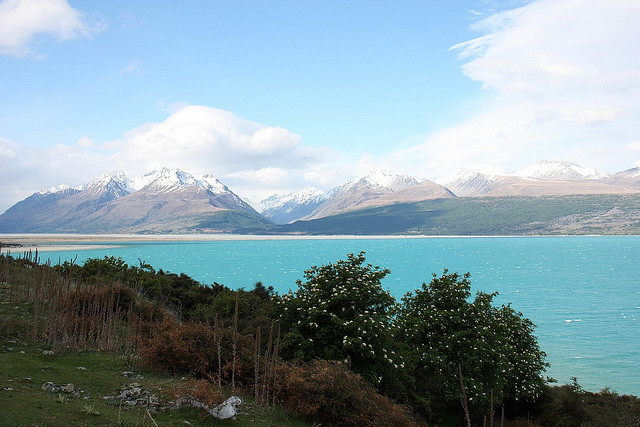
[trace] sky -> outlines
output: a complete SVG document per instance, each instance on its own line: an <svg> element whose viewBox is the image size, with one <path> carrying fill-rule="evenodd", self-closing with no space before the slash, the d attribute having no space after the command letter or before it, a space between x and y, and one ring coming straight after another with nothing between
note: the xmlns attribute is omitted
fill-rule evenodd
<svg viewBox="0 0 640 427"><path fill-rule="evenodd" d="M133 1L0 0L0 213L36 191L63 184L76 187L108 172L121 170L133 178L163 167L179 168L193 174L211 173L242 198L256 202L272 194L285 194L310 185L325 191L378 169L444 183L462 169L509 174L541 160L561 160L613 173L640 165L640 0L360 0L235 0Z"/></svg>

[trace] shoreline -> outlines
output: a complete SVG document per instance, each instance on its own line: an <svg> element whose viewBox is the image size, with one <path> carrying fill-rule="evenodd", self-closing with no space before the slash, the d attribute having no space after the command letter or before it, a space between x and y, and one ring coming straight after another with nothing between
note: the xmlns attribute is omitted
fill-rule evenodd
<svg viewBox="0 0 640 427"><path fill-rule="evenodd" d="M121 247L117 242L194 242L284 240L361 240L384 239L443 239L466 238L502 238L525 237L529 238L550 237L570 237L574 235L409 235L305 235L301 234L261 235L248 235L223 233L211 234L82 234L62 233L8 234L0 234L0 253L25 252L38 250L40 252L76 250L86 250ZM574 237L586 237L582 235ZM595 237L600 235L591 235Z"/></svg>
<svg viewBox="0 0 640 427"><path fill-rule="evenodd" d="M235 241L286 240L373 239L422 238L437 236L402 236L398 235L388 236L327 235L316 236L312 235L261 235L217 234L151 234L147 235L129 234L44 234L0 234L0 253L20 253L37 250L41 252L82 250L107 249L122 247L117 242L132 242L136 243L151 242L166 242Z"/></svg>

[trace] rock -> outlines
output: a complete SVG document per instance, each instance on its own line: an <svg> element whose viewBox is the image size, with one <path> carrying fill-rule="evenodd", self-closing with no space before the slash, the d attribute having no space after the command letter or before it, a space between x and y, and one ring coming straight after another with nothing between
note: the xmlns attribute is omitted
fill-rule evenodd
<svg viewBox="0 0 640 427"><path fill-rule="evenodd" d="M53 393L57 393L60 392L61 388L61 387L52 382L45 382L42 387L43 392L44 391L48 391Z"/></svg>
<svg viewBox="0 0 640 427"><path fill-rule="evenodd" d="M44 391L48 391L54 393L62 393L69 394L78 395L80 391L75 385L71 383L62 385L58 385L52 382L48 381L43 384L42 389Z"/></svg>
<svg viewBox="0 0 640 427"><path fill-rule="evenodd" d="M69 394L72 394L76 392L76 388L73 384L69 383L61 387L61 392Z"/></svg>
<svg viewBox="0 0 640 427"><path fill-rule="evenodd" d="M54 351L50 350L45 350L41 353L46 356L50 355L54 355L55 353Z"/></svg>
<svg viewBox="0 0 640 427"><path fill-rule="evenodd" d="M132 371L125 371L121 373L123 376L128 378L130 377L133 379L142 379L143 377L143 376L139 374L136 374Z"/></svg>
<svg viewBox="0 0 640 427"><path fill-rule="evenodd" d="M194 399L191 400L191 404L196 407L199 407L206 410L211 415L216 418L221 420L226 419L233 418L237 413L237 407L243 402L240 398L236 396L231 396L222 403L211 409L206 405Z"/></svg>
<svg viewBox="0 0 640 427"><path fill-rule="evenodd" d="M122 404L132 406L144 406L151 408L159 404L159 399L147 389L143 388L139 383L133 383L126 385L124 385L120 388L115 396L105 396L104 398L108 403L117 404L121 403Z"/></svg>
<svg viewBox="0 0 640 427"><path fill-rule="evenodd" d="M85 367L80 366L76 368L78 369L77 370L85 371L88 369Z"/></svg>

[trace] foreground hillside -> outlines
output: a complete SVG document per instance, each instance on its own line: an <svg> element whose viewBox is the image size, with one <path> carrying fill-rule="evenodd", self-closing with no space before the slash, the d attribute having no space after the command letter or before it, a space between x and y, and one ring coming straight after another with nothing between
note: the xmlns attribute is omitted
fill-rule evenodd
<svg viewBox="0 0 640 427"><path fill-rule="evenodd" d="M129 266L117 258L91 259L81 266L68 262L57 266L39 265L36 253L17 259L0 255L0 422L4 425L218 425L215 408L229 396L238 394L244 402L232 423L243 425L323 425L356 426L477 425L488 420L508 426L532 425L565 425L631 426L640 423L640 400L631 396L620 396L609 390L593 394L582 389L575 378L573 384L553 388L542 377L546 363L533 332L535 325L509 306L494 306L491 294L480 293L471 298L469 276L445 272L398 303L380 287L380 280L390 271L366 264L363 253L329 265L309 268L296 291L280 297L258 282L251 291L229 289L220 284L205 287L187 276L158 271L141 261L139 266Z"/></svg>

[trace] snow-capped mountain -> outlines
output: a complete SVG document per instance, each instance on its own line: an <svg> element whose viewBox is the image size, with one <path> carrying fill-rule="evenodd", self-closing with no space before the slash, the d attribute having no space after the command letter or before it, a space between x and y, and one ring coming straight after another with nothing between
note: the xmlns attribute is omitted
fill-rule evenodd
<svg viewBox="0 0 640 427"><path fill-rule="evenodd" d="M589 169L573 163L558 161L543 160L527 167L515 173L514 175L526 178L540 179L545 180L562 181L564 180L571 181L587 179L601 179L610 177L608 173L595 169Z"/></svg>
<svg viewBox="0 0 640 427"><path fill-rule="evenodd" d="M636 168L627 169L627 170L616 173L616 174L612 176L617 179L627 179L635 181L640 181L640 167L634 167Z"/></svg>
<svg viewBox="0 0 640 427"><path fill-rule="evenodd" d="M72 188L62 186L36 193L6 211L0 218L0 231L11 232L189 232L197 230L225 231L254 226L264 227L267 222L252 208L213 176L209 175L194 176L178 169L165 168L133 181L121 172L114 172L103 175L80 187Z"/></svg>
<svg viewBox="0 0 640 427"><path fill-rule="evenodd" d="M389 175L380 170L375 170L368 175L360 179L350 182L341 188L345 191L353 187L362 186L367 186L373 188L377 187L387 189L391 191L396 191L405 189L418 184L418 181L412 177L404 175Z"/></svg>
<svg viewBox="0 0 640 427"><path fill-rule="evenodd" d="M127 177L122 171L117 171L113 172L107 173L78 188L85 198L96 198L99 203L105 202L119 198L135 192L135 190L132 185L132 180Z"/></svg>
<svg viewBox="0 0 640 427"><path fill-rule="evenodd" d="M264 200L259 203L259 212L268 219L277 224L285 224L299 219L308 215L319 206L326 201L328 196L323 192L313 187L307 187L297 191L283 196L273 195Z"/></svg>
<svg viewBox="0 0 640 427"><path fill-rule="evenodd" d="M440 185L427 181L420 183L414 178L406 175L389 175L377 170L364 177L350 182L331 191L327 200L304 219L314 219L334 215L342 212L370 207L387 205L396 203L417 201L440 197L444 198L453 197L452 193Z"/></svg>
<svg viewBox="0 0 640 427"><path fill-rule="evenodd" d="M464 169L459 174L456 179L444 185L458 197L477 196L483 195L489 192L495 184L496 178L494 175L489 175Z"/></svg>
<svg viewBox="0 0 640 427"><path fill-rule="evenodd" d="M455 180L445 184L457 197L469 197L490 196L494 197L513 196L529 196L587 194L627 194L640 192L640 186L630 178L634 173L633 169L614 175L594 169L589 169L573 163L554 161L542 161L521 170L512 175L490 175L464 170L459 174Z"/></svg>
<svg viewBox="0 0 640 427"><path fill-rule="evenodd" d="M221 194L228 193L229 189L216 178L210 174L198 175L193 175L178 169L163 168L159 171L154 171L132 181L133 188L137 190L147 187L153 187L154 190L160 192L169 192L192 186L202 188L216 194Z"/></svg>
<svg viewBox="0 0 640 427"><path fill-rule="evenodd" d="M45 196L50 194L54 194L67 192L72 191L81 191L82 187L72 187L62 184L64 185L60 185L48 188L49 189L44 189L34 194L35 195L40 195Z"/></svg>

